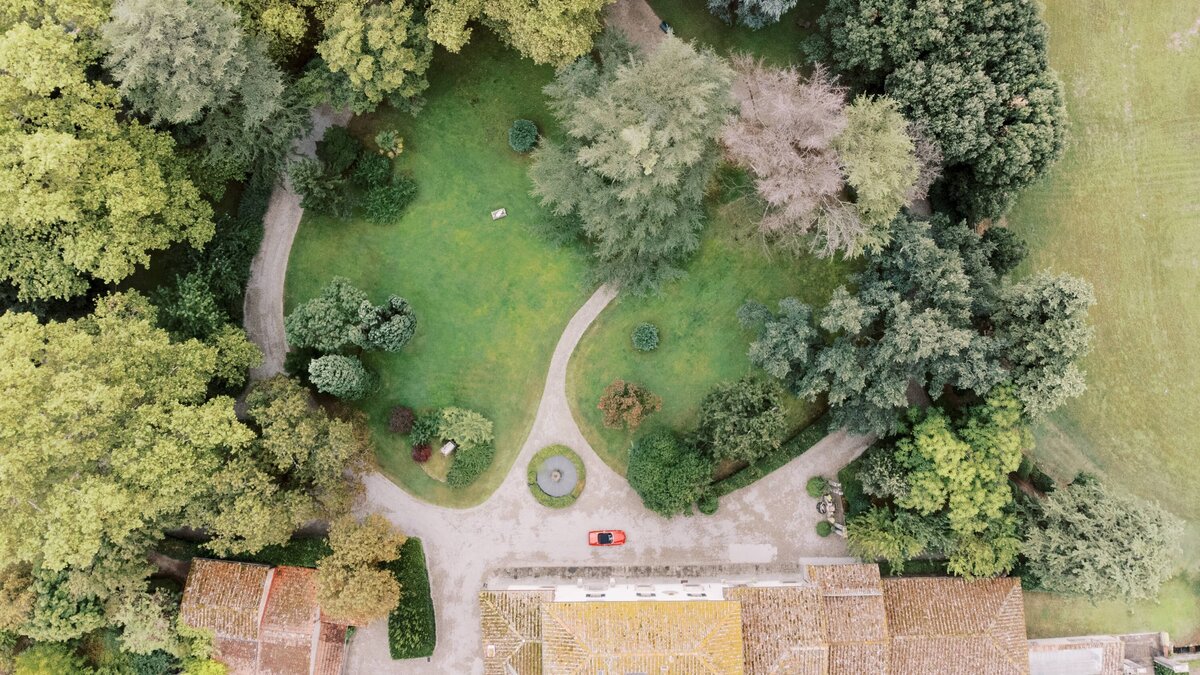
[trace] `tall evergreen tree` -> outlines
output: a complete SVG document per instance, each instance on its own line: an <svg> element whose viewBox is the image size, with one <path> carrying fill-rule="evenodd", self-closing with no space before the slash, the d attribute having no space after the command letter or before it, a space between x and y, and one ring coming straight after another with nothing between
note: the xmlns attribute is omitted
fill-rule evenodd
<svg viewBox="0 0 1200 675"><path fill-rule="evenodd" d="M531 173L535 194L558 215L574 217L592 245L601 277L639 291L654 290L665 280L680 275L679 265L697 249L704 216L702 196L719 157L714 139L733 106L729 91L733 71L717 55L669 37L647 58L637 59L629 48L607 47L600 62L582 59L563 70L545 90L553 110L569 133L565 144L547 140L535 152Z"/></svg>

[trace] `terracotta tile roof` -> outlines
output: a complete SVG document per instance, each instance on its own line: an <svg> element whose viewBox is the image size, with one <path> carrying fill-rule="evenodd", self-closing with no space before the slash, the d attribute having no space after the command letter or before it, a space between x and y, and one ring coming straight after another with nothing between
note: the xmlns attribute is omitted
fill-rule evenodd
<svg viewBox="0 0 1200 675"><path fill-rule="evenodd" d="M817 584L825 595L856 594L865 594L876 595L880 593L880 583L881 579L878 564L848 564L846 565L815 565L807 567L807 573L810 580Z"/></svg>
<svg viewBox="0 0 1200 675"><path fill-rule="evenodd" d="M983 579L971 581L953 578L898 578L884 580L882 584L887 612L887 624L892 636L890 661L892 673L937 672L949 675L984 673L999 675L1023 675L1029 672L1029 648L1026 640L1022 592L1018 578Z"/></svg>
<svg viewBox="0 0 1200 675"><path fill-rule="evenodd" d="M297 633L307 636L311 634L314 623L318 617L316 570L309 568L282 566L275 568L268 595L261 623L262 629L286 633Z"/></svg>
<svg viewBox="0 0 1200 675"><path fill-rule="evenodd" d="M555 675L591 675L595 673L668 673L678 675L741 675L744 671L740 604L732 601L624 601L620 602L550 602L542 605L543 669Z"/></svg>
<svg viewBox="0 0 1200 675"><path fill-rule="evenodd" d="M213 658L225 664L227 669L227 675L256 675L257 669L259 644L257 641L222 638L217 637L213 642L214 647Z"/></svg>
<svg viewBox="0 0 1200 675"><path fill-rule="evenodd" d="M888 643L881 641L872 643L861 642L829 645L829 675L889 675L907 675L944 673L940 670L926 671L888 671ZM985 675L981 672L972 675Z"/></svg>
<svg viewBox="0 0 1200 675"><path fill-rule="evenodd" d="M260 644L258 670L258 675L308 675L312 666L314 634L302 637L277 634L268 639L262 640Z"/></svg>
<svg viewBox="0 0 1200 675"><path fill-rule="evenodd" d="M264 565L220 561L197 558L191 564L180 608L180 617L189 626L213 631L215 637L255 640L258 636L258 621L270 568Z"/></svg>
<svg viewBox="0 0 1200 675"><path fill-rule="evenodd" d="M344 625L321 622L317 645L317 651L312 675L341 675L343 669L345 654L345 645L347 630Z"/></svg>
<svg viewBox="0 0 1200 675"><path fill-rule="evenodd" d="M484 654L485 675L508 675L511 671L523 675L539 675L542 671L541 604L553 601L553 593L549 591L485 591L480 593L481 620Z"/></svg>
<svg viewBox="0 0 1200 675"><path fill-rule="evenodd" d="M741 606L745 670L748 675L825 675L828 656L824 609L819 591L814 586L801 587L737 587L725 591L725 599L739 602Z"/></svg>

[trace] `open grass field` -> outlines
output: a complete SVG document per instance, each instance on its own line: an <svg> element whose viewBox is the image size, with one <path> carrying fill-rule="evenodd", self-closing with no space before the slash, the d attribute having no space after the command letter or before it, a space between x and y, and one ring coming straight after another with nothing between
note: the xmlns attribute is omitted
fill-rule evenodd
<svg viewBox="0 0 1200 675"><path fill-rule="evenodd" d="M1091 313L1096 329L1095 349L1085 362L1089 391L1040 427L1035 455L1041 465L1061 479L1083 468L1100 473L1111 483L1156 500L1194 523L1200 520L1200 467L1195 442L1200 436L1200 166L1200 34L1200 6L1189 0L1131 3L1120 0L1046 0L1045 17L1051 31L1050 60L1064 80L1070 117L1070 148L1047 180L1025 192L1009 221L1032 245L1028 269L1048 267L1081 275L1094 284L1099 302ZM1029 604L1031 633L1114 630L1130 627L1171 629L1178 641L1188 634L1198 640L1200 594L1195 584L1177 580L1165 591L1153 625L1144 625L1113 607L1036 598ZM1184 547L1193 566L1200 548L1199 530L1192 524Z"/></svg>
<svg viewBox="0 0 1200 675"><path fill-rule="evenodd" d="M1057 637L1065 635L1080 635L1168 631L1175 644L1200 644L1200 604L1195 600L1200 594L1200 580L1182 575L1166 584L1159 600L1128 604L1117 601L1105 601L1094 604L1085 599L1066 600L1059 596L1033 592L1024 594L1027 631L1030 638Z"/></svg>
<svg viewBox="0 0 1200 675"><path fill-rule="evenodd" d="M834 289L843 282L851 266L847 263L806 257L799 260L776 253L769 258L757 237L745 235L754 215L752 202L743 198L709 206L709 219L700 250L687 266L688 276L665 287L661 295L641 297L621 294L587 331L569 365L568 392L576 419L592 447L615 470L624 475L633 436L661 427L683 430L696 426L699 402L715 384L754 372L745 354L754 332L741 329L734 314L748 298L773 306L782 297L793 295L814 306L823 306ZM605 387L617 378L642 383L664 400L662 410L650 416L636 433L604 428L597 403ZM631 346L631 331L643 320L659 326L660 346L652 352L638 352ZM789 412L793 428L800 428L820 413L817 407L791 398Z"/></svg>
<svg viewBox="0 0 1200 675"><path fill-rule="evenodd" d="M756 30L738 26L730 27L709 12L704 0L647 0L657 15L670 24L676 36L689 41L694 40L711 47L719 53L749 52L756 55L775 65L801 64L805 62L800 46L803 39L818 28L816 22L824 8L824 2L802 2L784 15L778 23Z"/></svg>
<svg viewBox="0 0 1200 675"><path fill-rule="evenodd" d="M385 111L354 120L350 128L366 139L382 126L397 126L405 139L405 150L397 162L398 171L410 171L419 184L419 196L399 223L379 226L358 218L347 220L305 217L291 255L286 296L288 309L316 294L333 275L345 275L379 303L391 292L409 299L418 315L417 335L399 354L369 354L366 365L381 376L379 390L360 405L370 420L381 470L409 492L442 505L464 507L484 501L507 472L532 423L554 345L567 321L592 290L585 282L586 264L581 255L545 244L530 226L545 213L529 195L528 161L507 146L507 131L514 118L530 118L544 127L552 122L539 89L554 75L550 68L538 67L504 47L486 31L479 31L459 56L438 50L429 77L428 103L416 118ZM428 476L411 458L409 444L385 429L389 408L397 403L422 408L455 405L475 409L495 421L497 455L491 468L472 486L456 491ZM507 219L491 222L489 212L504 206L509 212Z"/></svg>

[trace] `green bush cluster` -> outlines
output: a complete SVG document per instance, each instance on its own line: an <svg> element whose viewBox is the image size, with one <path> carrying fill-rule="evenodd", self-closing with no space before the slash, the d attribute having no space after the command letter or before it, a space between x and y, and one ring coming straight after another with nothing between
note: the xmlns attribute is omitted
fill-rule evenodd
<svg viewBox="0 0 1200 675"><path fill-rule="evenodd" d="M765 455L741 470L711 485L708 491L715 497L723 496L750 485L799 456L818 442L828 433L828 418L823 415L777 449Z"/></svg>
<svg viewBox="0 0 1200 675"><path fill-rule="evenodd" d="M819 498L823 496L827 490L828 486L828 482L823 476L813 476L807 482L806 487L806 491L809 496L815 498Z"/></svg>
<svg viewBox="0 0 1200 675"><path fill-rule="evenodd" d="M409 205L415 200L417 192L417 185L411 176L403 175L394 179L391 184L378 184L368 189L364 199L364 205L367 216L373 222L377 224L386 224L393 223L399 220Z"/></svg>
<svg viewBox="0 0 1200 675"><path fill-rule="evenodd" d="M633 347L638 351L647 352L655 350L659 345L659 332L657 328L654 324L644 322L636 326L632 332L631 339Z"/></svg>
<svg viewBox="0 0 1200 675"><path fill-rule="evenodd" d="M538 131L535 123L529 120L523 119L517 119L512 125L508 133L508 141L511 148L515 151L521 153L525 153L530 151L536 146L538 139Z"/></svg>
<svg viewBox="0 0 1200 675"><path fill-rule="evenodd" d="M308 367L309 379L318 390L344 400L357 400L366 396L372 386L372 377L357 357L337 354L330 354L312 360Z"/></svg>
<svg viewBox="0 0 1200 675"><path fill-rule="evenodd" d="M392 176L392 164L388 158L379 154L364 152L356 164L351 174L351 181L354 186L360 189L369 189L386 185Z"/></svg>
<svg viewBox="0 0 1200 675"><path fill-rule="evenodd" d="M833 529L832 524L826 520L821 520L816 525L816 531L819 536L826 537L832 533Z"/></svg>
<svg viewBox="0 0 1200 675"><path fill-rule="evenodd" d="M387 564L387 568L394 574L402 589L400 602L388 617L389 656L394 659L422 658L432 655L437 642L435 615L425 557L420 539L410 537L401 548L400 558Z"/></svg>
<svg viewBox="0 0 1200 675"><path fill-rule="evenodd" d="M414 446L429 445L433 443L441 426L441 411L432 411L418 416L413 423L409 439Z"/></svg>
<svg viewBox="0 0 1200 675"><path fill-rule="evenodd" d="M492 441L484 443L464 446L455 451L455 455L446 480L449 487L460 488L468 486L487 470L494 458L495 448Z"/></svg>
<svg viewBox="0 0 1200 675"><path fill-rule="evenodd" d="M706 493L698 499L697 504L698 510L705 515L713 515L718 511L719 505L719 499L714 494Z"/></svg>
<svg viewBox="0 0 1200 675"><path fill-rule="evenodd" d="M584 487L586 476L586 469L584 463L574 451L564 445L552 445L538 451L530 460L527 471L527 483L532 494L539 503L550 508L564 508L574 503L582 492ZM541 490L536 481L537 471L545 459L556 455L564 455L574 465L577 473L578 480L572 492L560 497L552 497Z"/></svg>

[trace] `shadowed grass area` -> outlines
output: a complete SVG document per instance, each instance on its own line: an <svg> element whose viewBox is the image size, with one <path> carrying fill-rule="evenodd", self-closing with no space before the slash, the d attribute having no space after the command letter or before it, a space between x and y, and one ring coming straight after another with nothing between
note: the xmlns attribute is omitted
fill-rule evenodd
<svg viewBox="0 0 1200 675"><path fill-rule="evenodd" d="M343 220L306 216L291 254L286 297L288 309L313 295L336 274L346 276L379 303L391 292L409 299L418 316L417 335L399 354L368 354L365 364L380 377L380 388L359 406L368 414L381 470L409 492L444 506L465 507L480 503L494 490L508 470L531 426L552 352L563 327L591 290L585 282L586 264L580 254L548 245L535 234L533 225L546 214L529 195L528 159L507 147L507 130L515 118L529 118L553 133L553 121L543 103L542 89L554 72L521 58L484 31L478 31L471 44L456 56L439 49L429 75L428 103L415 119L387 110L352 121L351 130L364 139L384 127L398 127L406 142L396 170L411 172L419 185L418 198L398 223L378 226L359 217ZM406 440L387 431L388 408L400 404L422 409L454 405L476 410L494 421L497 455L490 469L471 486L456 490L428 476L411 458ZM492 222L489 212L504 206L509 217Z"/></svg>
<svg viewBox="0 0 1200 675"><path fill-rule="evenodd" d="M803 64L805 59L800 47L802 40L817 30L816 20L824 10L825 2L802 0L776 23L758 30L728 25L709 12L705 0L647 0L660 18L670 23L676 36L689 41L694 40L710 46L719 53L750 52L775 65Z"/></svg>
<svg viewBox="0 0 1200 675"><path fill-rule="evenodd" d="M1093 353L1085 361L1089 391L1040 426L1033 458L1051 474L1065 480L1081 469L1097 473L1110 483L1161 503L1191 522L1184 544L1193 567L1200 541L1194 522L1200 517L1200 462L1196 462L1195 439L1200 436L1200 417L1195 412L1200 396L1200 234L1197 219L1200 202L1200 116L1194 103L1200 95L1200 38L1195 34L1200 8L1184 0L1155 2L1046 0L1044 16L1050 28L1050 62L1063 78L1070 117L1070 146L1047 180L1025 191L1009 222L1032 245L1028 269L1049 268L1082 276L1094 284L1099 303L1090 314L1097 330ZM1161 605L1141 604L1131 613L1118 604L1067 600L1037 595L1027 604L1031 634L1169 629L1176 641L1200 638L1200 594L1196 584L1176 580L1162 592Z"/></svg>
<svg viewBox="0 0 1200 675"><path fill-rule="evenodd" d="M777 300L793 294L814 307L823 307L834 288L843 283L852 266L846 262L805 257L797 259L778 253L769 254L757 237L745 234L758 215L753 200L743 197L724 204L712 204L700 251L686 267L689 276L665 286L661 295L642 297L621 294L587 331L569 365L568 393L576 419L590 444L607 464L623 475L626 469L629 446L635 433L604 428L597 405L604 388L618 378L643 384L663 399L662 411L649 416L636 435L661 427L683 430L696 426L699 403L714 385L754 372L746 354L754 332L741 329L735 311L750 298L774 307ZM642 322L654 323L659 329L660 346L652 352L636 352L631 343L631 331ZM789 398L789 420L797 430L822 412L819 406ZM727 192L744 192L746 177L737 173L724 176L733 185Z"/></svg>

